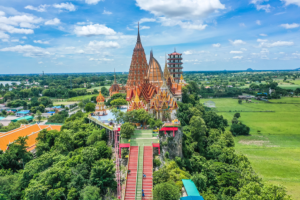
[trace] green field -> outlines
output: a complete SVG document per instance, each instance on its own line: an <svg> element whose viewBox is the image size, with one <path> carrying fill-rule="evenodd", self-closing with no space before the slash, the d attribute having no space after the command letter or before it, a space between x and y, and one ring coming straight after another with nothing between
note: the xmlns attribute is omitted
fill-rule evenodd
<svg viewBox="0 0 300 200"><path fill-rule="evenodd" d="M103 87L104 87L108 89L112 86L100 86L98 87L93 87L89 89L86 90L89 92L95 91L93 90L95 89L99 90Z"/></svg>
<svg viewBox="0 0 300 200"><path fill-rule="evenodd" d="M73 102L75 101L70 102L66 101L64 102L53 102L54 107L55 106L60 105L67 105L77 103L79 102Z"/></svg>
<svg viewBox="0 0 300 200"><path fill-rule="evenodd" d="M80 101L86 99L91 99L91 97L96 96L98 95L94 94L92 95L86 95L74 97L68 99L67 101Z"/></svg>
<svg viewBox="0 0 300 200"><path fill-rule="evenodd" d="M293 199L300 199L300 156L300 98L292 98L286 97L278 100L271 100L271 102L286 102L287 104L269 103L253 100L253 103L247 103L239 104L237 99L224 98L214 99L201 99L202 103L209 100L215 102L216 106L215 110L218 111L218 114L222 115L230 122L236 112L240 112L242 118L238 119L251 128L250 132L251 136L239 136L235 138L236 147L236 151L246 155L249 159L256 172L266 181L276 184L284 185ZM276 111L274 112L260 112L262 111Z"/></svg>

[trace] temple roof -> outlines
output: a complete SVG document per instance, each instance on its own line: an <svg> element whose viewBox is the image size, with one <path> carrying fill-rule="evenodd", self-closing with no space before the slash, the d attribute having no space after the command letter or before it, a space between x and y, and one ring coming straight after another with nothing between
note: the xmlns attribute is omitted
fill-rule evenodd
<svg viewBox="0 0 300 200"><path fill-rule="evenodd" d="M138 25L138 32L136 45L134 49L135 50L140 50L144 51L141 41L140 37L139 28L139 22Z"/></svg>
<svg viewBox="0 0 300 200"><path fill-rule="evenodd" d="M104 102L105 100L105 99L101 93L101 91L100 89L98 97L96 99L97 102Z"/></svg>
<svg viewBox="0 0 300 200"><path fill-rule="evenodd" d="M162 87L161 86L163 83L163 73L161 69L161 67L157 60L153 57L153 53L151 49L150 55L149 68L147 73L147 77L149 80L149 82L158 87Z"/></svg>

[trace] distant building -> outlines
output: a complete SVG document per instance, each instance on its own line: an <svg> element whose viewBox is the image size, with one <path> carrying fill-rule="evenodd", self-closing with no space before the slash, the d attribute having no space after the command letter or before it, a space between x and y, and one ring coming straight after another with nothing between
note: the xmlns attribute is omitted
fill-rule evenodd
<svg viewBox="0 0 300 200"><path fill-rule="evenodd" d="M168 68L171 75L176 83L179 83L181 75L183 74L182 69L183 69L182 64L182 54L176 52L176 49L173 53L169 54L168 55Z"/></svg>

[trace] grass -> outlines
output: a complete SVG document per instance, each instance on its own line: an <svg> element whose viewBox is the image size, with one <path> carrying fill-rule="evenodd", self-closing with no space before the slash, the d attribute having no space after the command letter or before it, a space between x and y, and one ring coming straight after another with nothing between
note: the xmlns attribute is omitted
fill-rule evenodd
<svg viewBox="0 0 300 200"><path fill-rule="evenodd" d="M106 87L108 89L112 86L100 86L98 87L93 87L89 89L86 90L89 92L95 91L93 90L95 89L99 90L103 87Z"/></svg>
<svg viewBox="0 0 300 200"><path fill-rule="evenodd" d="M209 100L216 102L216 111L230 122L236 112L240 112L241 116L240 121L250 127L250 132L251 136L241 136L235 137L235 148L238 153L245 154L249 159L254 169L263 179L263 180L271 183L284 185L293 199L300 199L300 169L299 171L300 161L299 157L300 153L300 98L285 97L277 100L271 100L271 102L286 102L286 104L275 104L252 100L254 103L245 103L239 104L237 99L224 98L216 99L201 99L202 103ZM265 111L270 110L276 112L252 112L255 111Z"/></svg>
<svg viewBox="0 0 300 200"><path fill-rule="evenodd" d="M53 102L54 107L55 106L60 105L67 105L77 103L79 102L73 102L75 101L70 102L66 101L67 102Z"/></svg>
<svg viewBox="0 0 300 200"><path fill-rule="evenodd" d="M86 99L91 99L91 97L96 96L98 95L94 94L92 95L86 95L74 97L68 99L68 101L80 101Z"/></svg>

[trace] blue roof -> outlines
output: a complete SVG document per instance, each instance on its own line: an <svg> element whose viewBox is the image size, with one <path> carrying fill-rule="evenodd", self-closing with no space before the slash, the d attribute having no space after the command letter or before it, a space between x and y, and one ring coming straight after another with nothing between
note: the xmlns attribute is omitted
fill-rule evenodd
<svg viewBox="0 0 300 200"><path fill-rule="evenodd" d="M201 196L189 196L185 197L181 197L180 200L203 200L205 199Z"/></svg>
<svg viewBox="0 0 300 200"><path fill-rule="evenodd" d="M55 106L51 108L57 108L58 109L62 107L60 106Z"/></svg>
<svg viewBox="0 0 300 200"><path fill-rule="evenodd" d="M0 120L5 119L5 117L0 117Z"/></svg>
<svg viewBox="0 0 300 200"><path fill-rule="evenodd" d="M51 111L46 113L52 114L56 113L54 112L56 111Z"/></svg>
<svg viewBox="0 0 300 200"><path fill-rule="evenodd" d="M182 181L183 183L188 196L192 196L196 197L196 196L200 197L200 195L193 181L189 179L182 179Z"/></svg>
<svg viewBox="0 0 300 200"><path fill-rule="evenodd" d="M25 110L17 112L19 114L27 114L31 112L28 110Z"/></svg>

